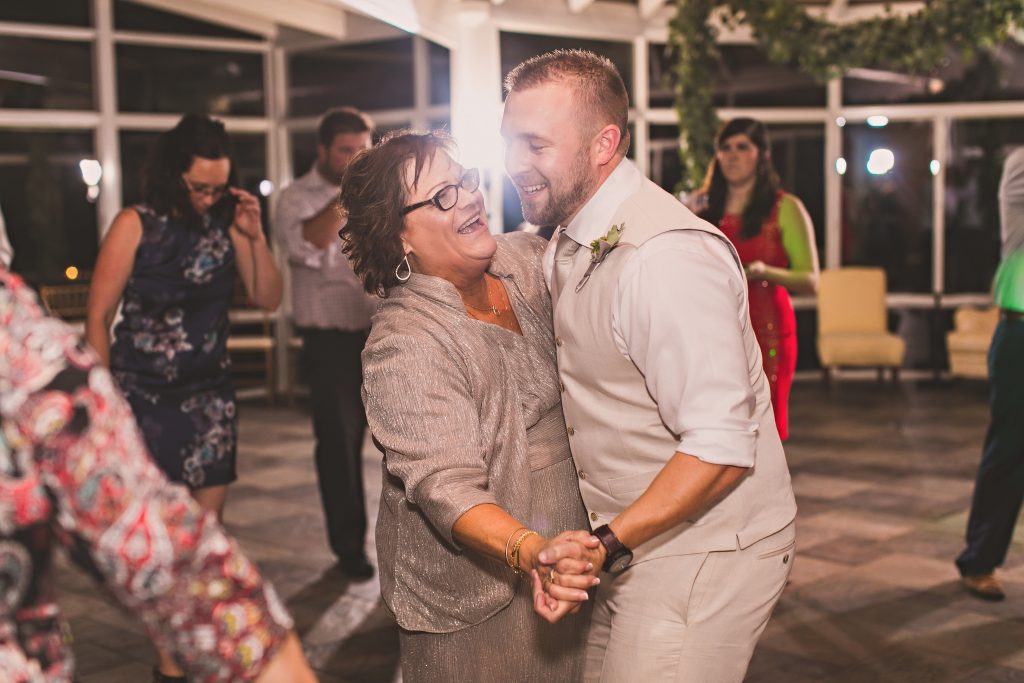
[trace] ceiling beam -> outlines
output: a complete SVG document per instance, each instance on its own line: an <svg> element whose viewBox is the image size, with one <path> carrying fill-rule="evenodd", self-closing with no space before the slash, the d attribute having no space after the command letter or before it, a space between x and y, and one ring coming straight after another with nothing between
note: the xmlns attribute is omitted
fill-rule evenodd
<svg viewBox="0 0 1024 683"><path fill-rule="evenodd" d="M569 11L575 14L582 12L594 3L594 0L567 0Z"/></svg>
<svg viewBox="0 0 1024 683"><path fill-rule="evenodd" d="M596 2L587 11L572 15L566 4L547 0L516 0L492 8L492 17L499 29L503 31L583 38L628 41L645 32L646 24L640 18L635 5L617 2Z"/></svg>
<svg viewBox="0 0 1024 683"><path fill-rule="evenodd" d="M347 23L347 14L344 8L335 3L316 0L289 0L285 3L278 0L214 0L219 4L230 8L235 11L255 13L272 20L276 23L341 40L348 36Z"/></svg>
<svg viewBox="0 0 1024 683"><path fill-rule="evenodd" d="M639 0L639 11L642 18L649 19L663 8L667 4L667 0Z"/></svg>
<svg viewBox="0 0 1024 683"><path fill-rule="evenodd" d="M490 0L463 0L459 2L451 0L324 0L343 6L353 12L387 23L408 33L416 34L449 48L456 48L457 32L454 27L456 20L456 13L468 8L475 9L479 7L488 12L491 6Z"/></svg>
<svg viewBox="0 0 1024 683"><path fill-rule="evenodd" d="M196 19L210 23L217 24L271 38L277 34L277 27L274 22L256 14L229 9L219 6L216 1L206 2L199 0L130 0L136 3L169 13L186 15Z"/></svg>

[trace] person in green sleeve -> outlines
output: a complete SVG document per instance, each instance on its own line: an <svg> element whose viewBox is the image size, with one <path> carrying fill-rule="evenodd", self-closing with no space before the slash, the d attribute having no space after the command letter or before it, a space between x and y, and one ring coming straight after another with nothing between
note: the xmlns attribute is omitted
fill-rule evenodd
<svg viewBox="0 0 1024 683"><path fill-rule="evenodd" d="M994 303L1000 310L1000 319L993 336L988 359L991 388L991 418L977 475L966 535L967 547L956 560L964 588L975 597L988 600L1002 600L1006 594L994 570L1004 562L1024 496L1024 404L1024 147L1019 147L1010 154L1005 163L999 194L1002 231L1002 261L995 276L993 288Z"/></svg>

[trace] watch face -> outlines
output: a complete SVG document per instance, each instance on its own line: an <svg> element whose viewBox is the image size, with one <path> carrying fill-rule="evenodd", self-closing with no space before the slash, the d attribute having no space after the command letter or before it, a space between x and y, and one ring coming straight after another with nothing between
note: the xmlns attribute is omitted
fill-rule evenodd
<svg viewBox="0 0 1024 683"><path fill-rule="evenodd" d="M609 571L612 573L619 573L626 569L631 563L633 559L633 553L627 550L614 559L609 566Z"/></svg>

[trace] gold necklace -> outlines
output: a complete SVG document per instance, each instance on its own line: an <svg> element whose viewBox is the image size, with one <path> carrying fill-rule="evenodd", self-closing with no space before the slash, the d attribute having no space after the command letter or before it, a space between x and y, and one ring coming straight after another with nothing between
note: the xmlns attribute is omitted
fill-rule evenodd
<svg viewBox="0 0 1024 683"><path fill-rule="evenodd" d="M491 289L489 282L485 274L485 284L486 296L488 307L486 308L480 308L475 306L464 300L465 306L480 313L486 314L490 314L496 317L501 317L503 313L508 309L504 306L500 311L495 305L491 303Z"/></svg>

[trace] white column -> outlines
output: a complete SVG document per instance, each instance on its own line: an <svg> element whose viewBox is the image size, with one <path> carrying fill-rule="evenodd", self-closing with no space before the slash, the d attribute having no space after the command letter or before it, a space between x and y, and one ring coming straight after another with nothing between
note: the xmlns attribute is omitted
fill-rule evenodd
<svg viewBox="0 0 1024 683"><path fill-rule="evenodd" d="M830 80L827 85L827 97L828 119L825 125L825 154L823 171L825 179L825 248L824 268L839 268L842 262L841 248L842 244L842 178L837 171L835 164L836 160L843 155L842 130L835 121L840 114L842 102L841 79L836 78Z"/></svg>
<svg viewBox="0 0 1024 683"><path fill-rule="evenodd" d="M633 92L631 96L634 112L634 134L632 142L636 164L644 175L650 177L649 140L649 124L647 120L647 113L649 102L649 71L648 67L649 47L648 40L643 36L638 36L633 41Z"/></svg>
<svg viewBox="0 0 1024 683"><path fill-rule="evenodd" d="M502 95L499 30L491 18L489 9L472 6L456 10L457 38L451 52L451 110L452 132L458 143L459 155L465 165L480 167L488 186L487 202L492 233L504 231L502 190L504 178L503 153L500 136L500 126L502 107Z"/></svg>
<svg viewBox="0 0 1024 683"><path fill-rule="evenodd" d="M430 74L429 47L426 39L415 35L412 42L413 51L414 99L414 114L412 122L412 127L417 130L426 130L429 125L428 111L430 107Z"/></svg>
<svg viewBox="0 0 1024 683"><path fill-rule="evenodd" d="M264 79L267 107L266 113L270 121L266 139L267 174L274 187L268 202L271 224L281 189L293 179L289 133L285 125L288 95L287 72L287 56L285 50L278 45L276 37L270 49L264 53ZM275 257L283 277L283 296L274 327L275 345L275 364L276 372L275 385L279 393L287 385L289 368L289 354L288 343L292 335L292 303L290 270L287 255L274 248Z"/></svg>
<svg viewBox="0 0 1024 683"><path fill-rule="evenodd" d="M932 291L938 295L945 291L944 275L945 261L945 178L948 155L948 136L950 121L947 116L936 116L932 123L932 137L933 159L938 162L938 172L933 174L932 183L933 249L933 272Z"/></svg>
<svg viewBox="0 0 1024 683"><path fill-rule="evenodd" d="M93 0L93 12L96 28L96 40L94 46L94 71L96 75L99 122L95 135L96 153L102 167L98 205L98 227L100 240L102 239L114 218L122 206L121 164L118 131L116 122L117 106L117 94L112 0Z"/></svg>

